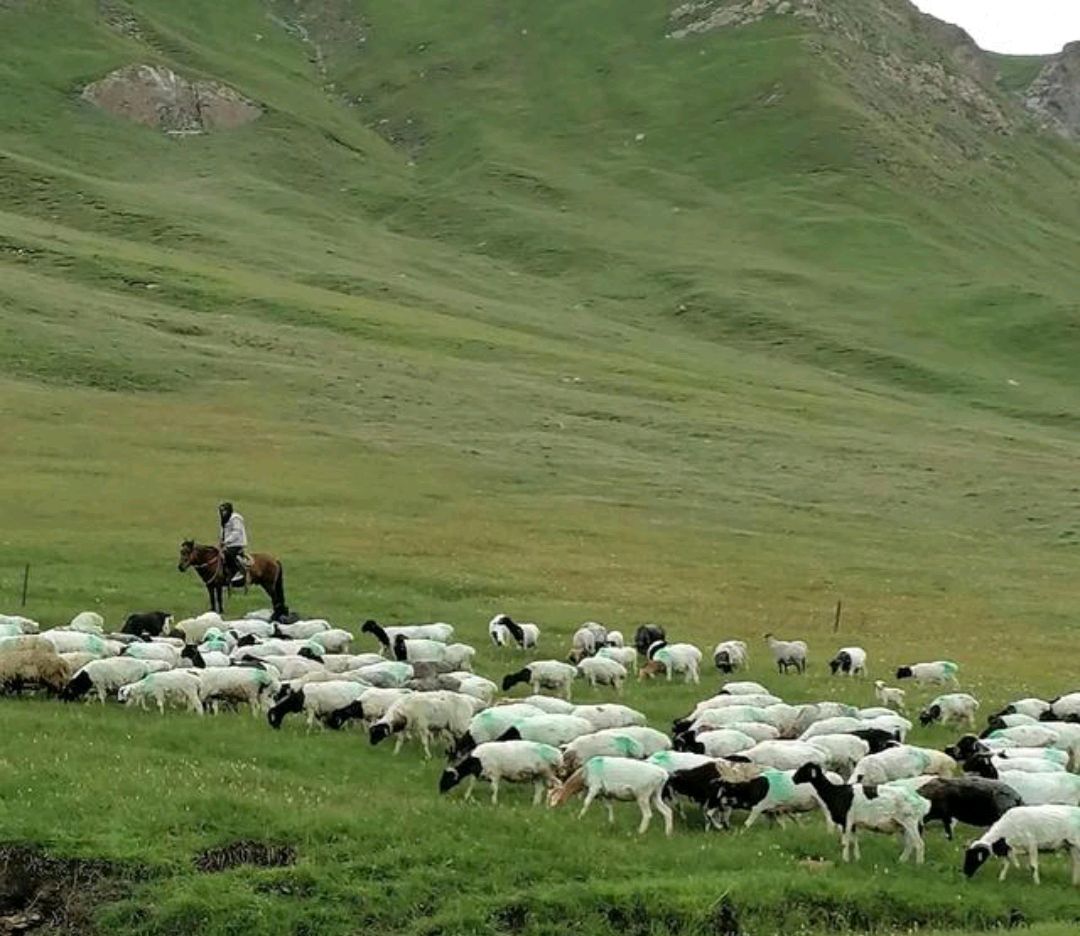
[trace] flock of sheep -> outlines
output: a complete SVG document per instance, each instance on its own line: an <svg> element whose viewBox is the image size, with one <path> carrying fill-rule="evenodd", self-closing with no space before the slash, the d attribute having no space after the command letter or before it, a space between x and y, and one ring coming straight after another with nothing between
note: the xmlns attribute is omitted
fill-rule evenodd
<svg viewBox="0 0 1080 936"><path fill-rule="evenodd" d="M792 705L754 681L730 681L675 722L669 734L648 726L644 714L617 702L576 706L571 700L575 679L619 693L630 674L700 683L703 653L691 644L669 642L662 628L645 624L628 644L620 633L589 622L574 632L568 660L534 660L504 676L501 686L471 671L475 648L453 641L454 628L446 623L391 627L368 620L360 630L378 641L379 652L352 653L353 634L319 619L274 624L266 611L228 622L212 612L174 624L164 611L132 614L120 632L106 633L101 615L84 611L64 627L44 630L24 616L0 615L0 693L46 690L66 700L115 698L131 707L179 705L197 713L244 705L278 729L290 713L337 730L354 720L363 724L373 745L394 736L397 750L411 738L431 757L433 743L443 743L450 759L438 786L445 793L467 780L466 798L479 779L490 783L495 803L503 783L529 783L554 808L583 793L582 816L599 797L613 818L612 801L636 801L641 812L640 834L658 812L671 836L676 815L701 814L707 827L728 828L736 811L746 811L746 827L765 815L783 825L788 816L822 810L828 827L840 830L843 860L859 859L858 831L902 835L901 860L923 861L925 825L940 820L949 839L957 822L987 830L965 852L964 872L970 876L993 855L1002 859L1001 877L1026 853L1037 884L1039 851L1069 851L1074 885L1080 883L1080 691L1049 700L1021 698L991 716L981 735L965 734L943 751L910 744L904 689L874 682L877 706L862 709L832 701ZM921 725L939 722L975 730L979 702L969 694L949 690L919 711ZM540 628L499 614L489 623L488 636L494 646L537 650ZM948 660L900 666L895 678L957 689L957 665ZM807 645L765 635L779 673L807 671ZM731 639L715 646L712 663L723 674L735 673L749 662L746 643ZM844 647L829 661L838 677L865 677L867 654L861 647ZM520 683L533 692L522 699L498 699Z"/></svg>

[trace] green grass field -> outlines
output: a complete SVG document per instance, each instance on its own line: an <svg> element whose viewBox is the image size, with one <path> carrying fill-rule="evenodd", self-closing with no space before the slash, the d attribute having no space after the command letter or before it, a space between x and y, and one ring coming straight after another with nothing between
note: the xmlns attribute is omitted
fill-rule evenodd
<svg viewBox="0 0 1080 936"><path fill-rule="evenodd" d="M0 348L0 611L18 612L24 565L31 564L28 613L50 625L92 608L117 625L131 609L202 610L202 588L174 569L180 539L215 537L215 503L231 498L247 518L255 548L282 556L291 606L357 630L360 620L447 620L478 646L498 609L542 624L544 653L562 657L575 625L592 618L629 632L648 619L704 646L730 636L753 641L754 671L794 702L827 694L870 704L870 687L829 684L823 663L841 642L867 646L875 675L915 659L953 658L985 705L1076 688L1080 313L1080 152L1023 127L998 135L963 110L874 81L874 56L790 17L686 40L670 40L664 0L462 3L449 0L0 1ZM817 867L802 860L839 854L816 820L795 831L707 837L695 827L638 841L624 811L617 826L529 809L523 793L498 810L437 798L437 765L371 748L360 734L279 734L240 715L200 721L27 700L0 709L0 840L42 844L57 854L128 862L121 887L92 902L95 926L120 932L723 933L724 907L733 907L744 932L974 932L1026 920L1033 936L1074 933L1080 914L1058 860L1038 891L1026 880L962 882L959 851L933 830L925 869L897 869L894 842L870 840L861 868ZM260 121L233 132L177 139L106 116L77 96L86 83L133 61L227 82L266 108ZM295 868L202 875L191 862L199 850L246 837L295 843ZM810 641L814 674L780 683L764 667L766 629ZM697 690L635 685L626 696L661 727L714 684ZM938 54L900 32L878 38L909 56ZM1034 69L1027 60L1000 65L1008 88ZM485 648L478 670L499 675L509 665ZM138 24L134 34L109 27L118 11ZM844 0L852 17L881 5ZM836 601L845 603L840 634L831 634Z"/></svg>

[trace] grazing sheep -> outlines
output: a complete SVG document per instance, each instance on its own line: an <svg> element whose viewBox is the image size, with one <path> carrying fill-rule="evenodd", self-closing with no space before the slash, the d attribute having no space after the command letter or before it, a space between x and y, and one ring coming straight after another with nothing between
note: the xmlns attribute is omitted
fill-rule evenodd
<svg viewBox="0 0 1080 936"><path fill-rule="evenodd" d="M723 760L714 760L704 764L677 770L671 774L667 788L668 793L688 799L703 809L707 827L727 827L731 812L722 813L716 800L722 784L743 784L761 776L765 769L755 764L729 763Z"/></svg>
<svg viewBox="0 0 1080 936"><path fill-rule="evenodd" d="M65 701L74 701L93 691L101 704L105 704L107 695L117 693L122 686L136 682L151 673L167 671L171 668L168 663L158 660L145 660L126 657L117 657L90 661L75 673L65 687L61 695Z"/></svg>
<svg viewBox="0 0 1080 936"><path fill-rule="evenodd" d="M920 714L920 722L924 727L939 721L943 724L956 724L965 723L974 729L976 723L976 713L979 707L979 701L967 693L950 693L936 697Z"/></svg>
<svg viewBox="0 0 1080 936"><path fill-rule="evenodd" d="M411 694L412 690L405 688L389 688L365 687L356 700L341 708L334 710L326 719L327 726L334 730L340 729L348 720L355 719L371 723L383 717L392 705Z"/></svg>
<svg viewBox="0 0 1080 936"><path fill-rule="evenodd" d="M713 659L716 669L725 674L729 674L745 667L749 660L747 644L740 640L728 640L717 644L713 652Z"/></svg>
<svg viewBox="0 0 1080 936"><path fill-rule="evenodd" d="M70 678L71 672L59 655L53 651L50 645L48 650L37 647L32 649L7 651L0 655L0 694L18 693L27 688L43 688L54 693L60 693Z"/></svg>
<svg viewBox="0 0 1080 936"><path fill-rule="evenodd" d="M531 685L534 694L539 694L541 688L548 689L562 693L567 700L571 698L573 681L577 674L575 666L556 660L544 660L533 662L517 672L506 675L502 683L502 689L505 693L518 683L526 683Z"/></svg>
<svg viewBox="0 0 1080 936"><path fill-rule="evenodd" d="M393 655L396 660L414 663L423 663L428 662L440 664L454 670L471 670L473 657L476 651L473 647L460 643L449 644L425 639L408 639L399 634L393 642Z"/></svg>
<svg viewBox="0 0 1080 936"><path fill-rule="evenodd" d="M1080 776L1065 772L1040 772L1036 773L1019 770L1001 770L984 761L982 768L978 772L980 776L1001 781L1016 791L1025 805L1057 805L1080 806Z"/></svg>
<svg viewBox="0 0 1080 936"><path fill-rule="evenodd" d="M568 659L575 664L586 658L593 656L597 649L597 635L593 628L586 624L576 630L572 638L572 647Z"/></svg>
<svg viewBox="0 0 1080 936"><path fill-rule="evenodd" d="M349 652L353 636L350 632L339 628L333 628L315 633L308 639L308 643L322 648L326 653L335 654L343 654Z"/></svg>
<svg viewBox="0 0 1080 936"><path fill-rule="evenodd" d="M1080 722L1080 692L1073 692L1057 698L1050 702L1047 709L1036 717L1041 721Z"/></svg>
<svg viewBox="0 0 1080 936"><path fill-rule="evenodd" d="M617 630L607 631L607 634L604 646L608 648L624 648L625 642L623 634Z"/></svg>
<svg viewBox="0 0 1080 936"><path fill-rule="evenodd" d="M631 738L642 746L644 758L656 753L672 748L672 742L666 735L659 731L650 727L642 725L626 725L616 728L606 728L595 732L597 736L617 735Z"/></svg>
<svg viewBox="0 0 1080 936"><path fill-rule="evenodd" d="M415 693L394 703L381 718L372 724L369 733L371 745L376 745L391 735L399 735L393 753L398 754L405 739L410 736L417 737L423 748L425 759L431 759L430 742L437 736L443 736L452 748L468 730L474 714L472 702L469 697L451 692L434 692L430 693Z"/></svg>
<svg viewBox="0 0 1080 936"><path fill-rule="evenodd" d="M865 650L860 647L844 647L839 650L829 664L832 675L840 674L849 676L866 675L866 663L867 655Z"/></svg>
<svg viewBox="0 0 1080 936"><path fill-rule="evenodd" d="M536 742L558 747L567 744L577 738L594 732L592 724L585 719L570 715L541 714L528 716L516 722L498 737L497 741L522 740Z"/></svg>
<svg viewBox="0 0 1080 936"><path fill-rule="evenodd" d="M827 756L823 750L809 743L795 740L776 740L762 742L730 758L738 762L747 762L781 771L793 770L807 763L825 764Z"/></svg>
<svg viewBox="0 0 1080 936"><path fill-rule="evenodd" d="M646 624L638 627L635 632L634 641L634 646L637 652L643 656L647 655L649 647L655 643L661 641L666 641L666 633L664 628L658 625Z"/></svg>
<svg viewBox="0 0 1080 936"><path fill-rule="evenodd" d="M909 720L896 714L892 714L862 720L864 729L877 729L888 732L902 741L906 740L907 735L913 726Z"/></svg>
<svg viewBox="0 0 1080 936"><path fill-rule="evenodd" d="M633 726L644 726L647 720L644 714L624 705L611 703L574 706L572 714L589 720L598 731L608 728L621 728Z"/></svg>
<svg viewBox="0 0 1080 936"><path fill-rule="evenodd" d="M835 716L821 719L813 722L804 730L799 739L806 741L817 736L833 734L849 733L866 728L867 722L860 718L853 716Z"/></svg>
<svg viewBox="0 0 1080 936"><path fill-rule="evenodd" d="M637 834L644 834L650 824L653 808L663 816L666 836L673 834L673 813L661 797L668 778L668 772L658 765L618 758L593 757L584 766L573 773L562 786L552 791L548 802L553 808L563 804L572 796L585 789L585 800L577 818L582 818L595 798L601 796L607 800L609 822L614 823L614 815L610 800L637 800L642 817Z"/></svg>
<svg viewBox="0 0 1080 936"><path fill-rule="evenodd" d="M790 641L777 640L771 633L766 633L765 638L768 643L778 670L782 674L786 674L789 668L794 667L797 673L805 674L806 670L808 649L806 643L800 640Z"/></svg>
<svg viewBox="0 0 1080 936"><path fill-rule="evenodd" d="M102 636L104 632L104 619L102 615L96 612L88 611L84 611L75 615L67 627L68 630Z"/></svg>
<svg viewBox="0 0 1080 936"><path fill-rule="evenodd" d="M183 669L150 673L137 681L120 687L117 696L120 703L130 706L134 705L145 709L148 701L153 700L163 716L167 701L185 705L189 710L201 716L203 712L200 696L200 678L190 670Z"/></svg>
<svg viewBox="0 0 1080 936"><path fill-rule="evenodd" d="M598 658L614 660L628 670L636 665L637 659L637 651L632 647L618 646L616 647L608 646L598 649L596 656Z"/></svg>
<svg viewBox="0 0 1080 936"><path fill-rule="evenodd" d="M706 804L706 815L722 827L729 826L731 813L735 810L748 810L749 814L744 825L745 830L750 828L761 815L771 815L782 823L787 815L815 811L820 805L817 794L811 784L794 782L795 769L778 769L766 766L758 777L741 782L719 782ZM835 774L825 774L827 779L840 783L840 777Z"/></svg>
<svg viewBox="0 0 1080 936"><path fill-rule="evenodd" d="M563 775L569 775L581 767L592 758L598 756L641 760L645 758L645 750L641 743L617 730L607 730L602 733L596 733L580 736L563 748Z"/></svg>
<svg viewBox="0 0 1080 936"><path fill-rule="evenodd" d="M456 742L452 755L460 757L480 744L497 740L508 730L524 719L541 716L546 713L538 707L524 702L499 705L475 714L471 718L465 730Z"/></svg>
<svg viewBox="0 0 1080 936"><path fill-rule="evenodd" d="M41 638L49 642L58 653L69 652L90 652L95 654L100 658L119 655L123 649L123 645L115 641L106 639L96 634L57 629L53 629L40 634Z"/></svg>
<svg viewBox="0 0 1080 936"><path fill-rule="evenodd" d="M171 633L184 639L186 643L199 644L204 640L206 632L212 628L222 629L223 621L220 615L216 612L205 612L194 619L184 619L172 627Z"/></svg>
<svg viewBox="0 0 1080 936"><path fill-rule="evenodd" d="M754 722L744 721L722 726L727 729L737 731L750 737L757 743L779 739L780 733L776 728L763 722ZM697 732L698 738L706 731L716 729L705 729Z"/></svg>
<svg viewBox="0 0 1080 936"><path fill-rule="evenodd" d="M486 780L492 784L492 804L497 805L500 782L533 782L535 787L533 806L540 804L545 786L550 790L558 787L557 777L562 761L562 754L557 748L547 744L530 741L512 740L480 744L459 762L443 771L439 785L440 793L447 793L468 776L470 782L463 797L470 800L477 777Z"/></svg>
<svg viewBox="0 0 1080 936"><path fill-rule="evenodd" d="M832 734L830 735L819 735L806 742L822 751L825 756L823 765L826 769L835 771L843 777L849 777L858 763L870 753L870 746L868 742L851 734Z"/></svg>
<svg viewBox="0 0 1080 936"><path fill-rule="evenodd" d="M921 684L942 684L949 683L958 687L957 673L960 667L956 663L949 661L937 661L926 663L920 663L899 667L896 672L896 679L911 679Z"/></svg>
<svg viewBox="0 0 1080 936"><path fill-rule="evenodd" d="M1025 698L1009 703L996 715L1025 715L1037 720L1050 709L1050 702L1035 698Z"/></svg>
<svg viewBox="0 0 1080 936"><path fill-rule="evenodd" d="M539 709L544 712L552 714L572 714L575 707L572 702L550 696L540 695L530 695L514 702L507 700L499 702L500 707L510 704L527 704Z"/></svg>
<svg viewBox="0 0 1080 936"><path fill-rule="evenodd" d="M673 732L677 734L685 732L704 712L714 709L720 709L738 706L750 706L751 708L764 710L770 706L782 702L779 698L769 695L725 695L721 694L699 702L689 714L673 721Z"/></svg>
<svg viewBox="0 0 1080 936"><path fill-rule="evenodd" d="M488 626L489 637L492 643L496 647L504 647L509 645L510 634L505 622L510 616L500 613L491 619Z"/></svg>
<svg viewBox="0 0 1080 936"><path fill-rule="evenodd" d="M677 736L675 744L677 750L703 755L713 758L734 755L752 748L759 742L743 732L735 729L718 729L711 731L705 731L696 735L686 734Z"/></svg>
<svg viewBox="0 0 1080 936"><path fill-rule="evenodd" d="M689 770L714 763L714 758L697 753L668 750L661 750L649 756L646 761L657 765L665 769L670 775L682 771Z"/></svg>
<svg viewBox="0 0 1080 936"><path fill-rule="evenodd" d="M1070 851L1072 863L1072 884L1080 887L1080 808L1073 806L1041 805L1037 806L1020 806L1008 811L982 836L970 844L965 852L964 873L970 879L992 855L1002 858L1002 868L999 881L1006 879L1011 859L1015 861L1014 852L1027 853L1035 885L1040 883L1038 856L1041 851Z"/></svg>
<svg viewBox="0 0 1080 936"><path fill-rule="evenodd" d="M384 688L401 688L411 679L415 677L415 669L411 664L395 661L385 661L381 663L361 667L355 671L358 675L373 686Z"/></svg>
<svg viewBox="0 0 1080 936"><path fill-rule="evenodd" d="M327 670L334 673L341 673L362 668L368 666L377 666L386 662L379 654L371 653L363 653L361 654L328 654L318 658L318 662ZM300 656L310 658L307 650L301 650Z"/></svg>
<svg viewBox="0 0 1080 936"><path fill-rule="evenodd" d="M498 690L497 684L483 677L467 672L452 672L447 676L457 682L456 691L474 697L487 705L491 705Z"/></svg>
<svg viewBox="0 0 1080 936"><path fill-rule="evenodd" d="M865 757L856 764L851 776L852 784L873 785L882 784L890 781L926 775L949 777L956 773L957 762L948 755L932 749L905 745L901 745Z"/></svg>
<svg viewBox="0 0 1080 936"><path fill-rule="evenodd" d="M831 820L842 832L842 855L845 862L850 861L850 849L854 845L854 857L857 862L861 857L856 831L863 829L887 833L901 832L904 837L904 848L899 859L903 863L914 851L916 864L923 864L925 846L919 829L931 807L930 802L912 791L900 788L847 785L830 781L820 766L813 764L806 764L795 772L792 779L795 784L810 783Z"/></svg>
<svg viewBox="0 0 1080 936"><path fill-rule="evenodd" d="M234 666L226 668L210 668L198 671L198 697L204 707L209 703L215 715L221 702L249 705L253 717L257 717L261 706L276 695L280 688L280 681L276 673L269 670L252 666ZM190 669L177 672L191 673Z"/></svg>
<svg viewBox="0 0 1080 936"><path fill-rule="evenodd" d="M69 672L76 673L88 663L95 660L99 659L96 655L86 652L72 652L58 654L68 668ZM48 650L51 651L51 645L48 645Z"/></svg>
<svg viewBox="0 0 1080 936"><path fill-rule="evenodd" d="M899 688L886 686L882 680L878 680L874 682L875 696L882 705L900 712L906 712L905 702L906 691Z"/></svg>
<svg viewBox="0 0 1080 936"><path fill-rule="evenodd" d="M42 636L19 634L0 638L0 653L7 653L20 651L24 652L33 650L45 653L53 653L57 652L53 644ZM93 654L94 658L98 658L98 654Z"/></svg>
<svg viewBox="0 0 1080 936"><path fill-rule="evenodd" d="M720 695L768 695L770 694L766 688L759 683L752 681L732 681L724 683L718 693Z"/></svg>
<svg viewBox="0 0 1080 936"><path fill-rule="evenodd" d="M674 675L681 674L685 676L685 682L698 684L700 680L699 670L702 653L696 646L684 643L676 643L650 648L648 661L638 672L638 679L650 678L662 672L666 673L668 683Z"/></svg>
<svg viewBox="0 0 1080 936"><path fill-rule="evenodd" d="M577 666L578 671L589 683L592 688L604 685L612 687L621 695L624 681L627 677L627 670L615 660L599 656L594 656L582 660Z"/></svg>
<svg viewBox="0 0 1080 936"><path fill-rule="evenodd" d="M324 682L315 682L305 685L287 693L281 701L269 709L267 716L270 727L279 730L284 718L289 713L307 712L307 730L312 729L317 718L328 724L330 716L357 701L368 688L355 682L336 680ZM336 719L333 726L341 725L341 719Z"/></svg>
<svg viewBox="0 0 1080 936"><path fill-rule="evenodd" d="M519 649L525 650L534 648L538 645L540 630L536 624L529 622L515 622L508 614L498 614L489 623L489 635L494 645L500 647L509 645L511 640L518 644Z"/></svg>
<svg viewBox="0 0 1080 936"><path fill-rule="evenodd" d="M408 639L418 639L435 640L446 643L453 637L454 629L451 625L443 623L393 626L384 628L375 621L368 619L361 627L362 633L370 633L377 639L386 652L390 652L396 637L400 635Z"/></svg>
<svg viewBox="0 0 1080 936"><path fill-rule="evenodd" d="M132 612L126 619L121 632L130 635L155 637L168 633L172 623L172 616L168 612L162 611Z"/></svg>
<svg viewBox="0 0 1080 936"><path fill-rule="evenodd" d="M988 717L986 728L980 736L984 738L996 731L1021 725L1035 725L1039 724L1038 720L1029 716L1021 714L993 714Z"/></svg>
<svg viewBox="0 0 1080 936"><path fill-rule="evenodd" d="M319 634L332 630L331 624L323 619L310 619L308 620L300 620L290 624L277 624L273 629L274 636L291 639L308 640Z"/></svg>
<svg viewBox="0 0 1080 936"><path fill-rule="evenodd" d="M148 642L137 642L129 645L123 650L123 656L139 660L157 660L167 663L171 669L181 665L183 649L164 643Z"/></svg>

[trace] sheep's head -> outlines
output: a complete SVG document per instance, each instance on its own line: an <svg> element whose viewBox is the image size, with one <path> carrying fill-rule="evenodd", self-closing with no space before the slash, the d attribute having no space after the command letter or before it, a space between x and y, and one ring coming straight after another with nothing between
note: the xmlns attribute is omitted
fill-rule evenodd
<svg viewBox="0 0 1080 936"><path fill-rule="evenodd" d="M972 843L965 852L964 867L964 875L969 878L973 876L985 862L989 860L992 854L997 852L998 842L1004 846L1004 855L1008 855L1008 846L1003 839L999 839L992 850L991 846L981 843Z"/></svg>
<svg viewBox="0 0 1080 936"><path fill-rule="evenodd" d="M921 726L927 726L941 719L941 709L939 704L934 704L921 711L919 718Z"/></svg>

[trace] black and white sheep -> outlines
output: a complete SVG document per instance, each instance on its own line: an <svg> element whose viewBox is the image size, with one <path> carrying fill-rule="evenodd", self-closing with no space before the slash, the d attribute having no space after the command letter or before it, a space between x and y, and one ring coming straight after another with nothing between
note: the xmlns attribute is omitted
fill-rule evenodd
<svg viewBox="0 0 1080 936"><path fill-rule="evenodd" d="M1027 853L1035 885L1040 883L1039 852L1067 851L1071 854L1073 886L1080 886L1080 808L1073 806L1041 805L1037 806L1021 806L1010 810L991 826L985 834L971 843L966 850L963 869L966 876L971 878L992 855L1001 858L1003 864L999 880L1005 880L1011 862L1015 861L1016 853Z"/></svg>
<svg viewBox="0 0 1080 936"><path fill-rule="evenodd" d="M832 675L840 674L850 676L866 675L866 667L867 653L862 647L842 647L836 654L829 664Z"/></svg>
<svg viewBox="0 0 1080 936"><path fill-rule="evenodd" d="M637 834L644 834L650 823L653 809L660 813L664 821L666 836L673 834L673 813L663 799L663 792L669 776L665 768L647 762L605 757L593 757L550 794L549 801L550 806L559 806L577 793L585 790L585 798L578 819L582 818L595 798L599 796L607 800L609 822L615 822L611 800L635 800L638 804L642 817Z"/></svg>
<svg viewBox="0 0 1080 936"><path fill-rule="evenodd" d="M443 770L439 785L440 793L446 793L465 779L470 778L464 797L470 800L477 778L487 780L492 786L492 805L497 804L500 785L503 781L515 783L533 782L535 786L533 805L540 804L545 787L555 789L558 785L558 775L562 762L562 754L556 747L543 743L520 740L481 743L461 760Z"/></svg>
<svg viewBox="0 0 1080 936"><path fill-rule="evenodd" d="M779 673L786 673L790 668L794 668L797 673L805 674L807 663L808 649L806 643L800 640L789 641L785 640L779 640L768 632L765 636Z"/></svg>
<svg viewBox="0 0 1080 936"><path fill-rule="evenodd" d="M541 689L547 689L561 693L567 699L571 698L573 682L577 674L576 666L556 660L542 660L533 662L517 672L506 675L502 682L502 688L505 693L519 683L530 684L534 693L539 693Z"/></svg>

